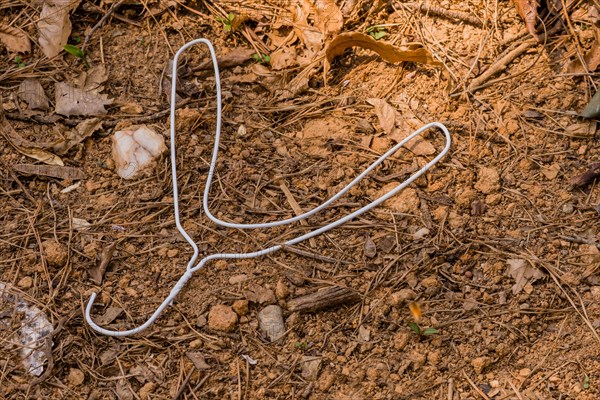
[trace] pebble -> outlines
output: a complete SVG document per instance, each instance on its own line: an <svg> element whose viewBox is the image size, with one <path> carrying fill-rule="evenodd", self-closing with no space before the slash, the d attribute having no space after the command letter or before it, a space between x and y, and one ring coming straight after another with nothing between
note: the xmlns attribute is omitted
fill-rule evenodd
<svg viewBox="0 0 600 400"><path fill-rule="evenodd" d="M80 370L76 368L71 368L67 379L69 384L72 386L77 386L81 385L84 381L85 377L84 373Z"/></svg>
<svg viewBox="0 0 600 400"><path fill-rule="evenodd" d="M33 280L31 277L27 276L25 277L24 277L18 281L17 285L20 289L25 290L30 289L33 285Z"/></svg>
<svg viewBox="0 0 600 400"><path fill-rule="evenodd" d="M239 274L241 275L236 275L229 278L229 284L234 285L245 282L248 278L249 277L245 274Z"/></svg>
<svg viewBox="0 0 600 400"><path fill-rule="evenodd" d="M590 289L591 297L592 295L593 300L598 301L600 300L600 286L592 286Z"/></svg>
<svg viewBox="0 0 600 400"><path fill-rule="evenodd" d="M230 332L234 330L238 321L238 316L231 307L223 304L219 304L212 307L209 313L208 320L208 324L209 328L214 330L226 332Z"/></svg>
<svg viewBox="0 0 600 400"><path fill-rule="evenodd" d="M178 249L171 249L167 251L167 257L172 258L176 257L178 255L179 251Z"/></svg>
<svg viewBox="0 0 600 400"><path fill-rule="evenodd" d="M565 214L569 214L573 213L574 209L574 205L571 203L565 203L562 207L562 212Z"/></svg>
<svg viewBox="0 0 600 400"><path fill-rule="evenodd" d="M427 289L432 288L437 288L441 286L440 282L439 281L436 277L432 275L422 280L421 283L422 286Z"/></svg>
<svg viewBox="0 0 600 400"><path fill-rule="evenodd" d="M302 377L308 381L316 381L318 377L318 373L322 362L322 358L313 356L304 356L302 360Z"/></svg>
<svg viewBox="0 0 600 400"><path fill-rule="evenodd" d="M472 360L471 364L477 374L481 374L484 368L486 368L489 364L490 366L491 359L488 357L484 356L482 357L478 357Z"/></svg>
<svg viewBox="0 0 600 400"><path fill-rule="evenodd" d="M524 369L519 370L519 375L522 377L528 377L531 373L532 372L531 369L527 368L522 368Z"/></svg>
<svg viewBox="0 0 600 400"><path fill-rule="evenodd" d="M245 316L248 312L249 308L249 304L248 300L243 299L241 300L237 300L233 303L232 307L235 312L240 316Z"/></svg>
<svg viewBox="0 0 600 400"><path fill-rule="evenodd" d="M258 319L260 328L264 335L271 341L275 341L284 336L285 332L285 324L283 318L283 310L277 305L269 305L259 312Z"/></svg>
<svg viewBox="0 0 600 400"><path fill-rule="evenodd" d="M390 305L397 307L404 305L407 301L412 300L416 298L416 293L411 289L402 289L402 290L392 293L389 298L390 300Z"/></svg>
<svg viewBox="0 0 600 400"><path fill-rule="evenodd" d="M68 251L66 247L52 239L43 242L42 247L44 250L46 260L50 266L63 267L66 263L68 256Z"/></svg>
<svg viewBox="0 0 600 400"><path fill-rule="evenodd" d="M277 283L276 287L275 294L278 299L283 300L287 298L290 294L290 291L287 285L283 280L279 280Z"/></svg>
<svg viewBox="0 0 600 400"><path fill-rule="evenodd" d="M321 374L321 375L317 383L317 387L320 391L325 392L326 392L332 387L335 382L335 374L331 371L327 369Z"/></svg>
<svg viewBox="0 0 600 400"><path fill-rule="evenodd" d="M482 167L479 171L478 176L478 180L474 187L479 191L485 194L489 194L495 192L500 188L500 177L498 172L496 169L488 167Z"/></svg>
<svg viewBox="0 0 600 400"><path fill-rule="evenodd" d="M393 346L395 350L400 351L401 351L406 347L410 340L410 334L406 332L399 332L394 335L394 336L392 340Z"/></svg>

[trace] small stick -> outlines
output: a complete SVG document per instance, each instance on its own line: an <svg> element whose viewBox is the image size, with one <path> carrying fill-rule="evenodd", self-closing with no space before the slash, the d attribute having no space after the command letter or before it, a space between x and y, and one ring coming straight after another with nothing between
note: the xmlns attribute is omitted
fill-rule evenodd
<svg viewBox="0 0 600 400"><path fill-rule="evenodd" d="M481 86L489 79L493 76L505 70L508 64L510 64L512 61L525 52L532 46L538 42L533 40L529 40L524 42L513 50L509 52L503 57L495 62L485 71L471 82L471 84L469 87L469 91L472 91Z"/></svg>
<svg viewBox="0 0 600 400"><path fill-rule="evenodd" d="M295 247L287 245L283 245L282 250L302 256L309 258L311 258L329 263L336 264L340 263L345 264L350 264L350 262L345 260L339 260L319 254L301 250Z"/></svg>
<svg viewBox="0 0 600 400"><path fill-rule="evenodd" d="M100 28L105 21L124 1L125 0L119 0L118 2L114 3L106 13L90 31L86 36L84 40L84 42L81 49L83 51L87 45L88 42L92 34L99 28Z"/></svg>
<svg viewBox="0 0 600 400"><path fill-rule="evenodd" d="M282 181L280 184L280 188L285 195L287 200L290 205L296 216L302 215L304 212L293 196L286 184ZM316 242L314 238L309 238L309 242L310 246L314 248L317 246ZM299 221L301 225L305 226L309 226L308 222L304 219Z"/></svg>
<svg viewBox="0 0 600 400"><path fill-rule="evenodd" d="M472 381L463 369L462 371L464 376L468 382L477 393L485 400L490 400L490 398Z"/></svg>
<svg viewBox="0 0 600 400"><path fill-rule="evenodd" d="M189 382L195 367L193 367L189 373L188 373L183 382L181 386L177 392L173 397L172 400L178 400L179 398L183 393Z"/></svg>
<svg viewBox="0 0 600 400"><path fill-rule="evenodd" d="M433 6L428 4L420 3L410 3L406 4L400 4L400 6L403 6L413 11L417 11L423 14L450 19L459 20L479 28L484 28L484 23L480 19L468 13L456 11L449 10L444 8Z"/></svg>

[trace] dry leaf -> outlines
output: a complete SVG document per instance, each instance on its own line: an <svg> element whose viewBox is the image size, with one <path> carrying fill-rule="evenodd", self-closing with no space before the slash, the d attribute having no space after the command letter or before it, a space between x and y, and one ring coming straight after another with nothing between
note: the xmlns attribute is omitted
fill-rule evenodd
<svg viewBox="0 0 600 400"><path fill-rule="evenodd" d="M315 13L315 25L320 32L326 35L339 32L343 25L343 18L342 13L333 0L316 0L314 5Z"/></svg>
<svg viewBox="0 0 600 400"><path fill-rule="evenodd" d="M568 64L566 68L567 73L579 73L594 72L600 65L600 29L596 27L596 39L592 45L589 51L585 54L583 58L587 68L587 72L583 66L579 59L577 58Z"/></svg>
<svg viewBox="0 0 600 400"><path fill-rule="evenodd" d="M366 257L371 258L375 257L377 253L377 248L375 244L368 234L365 236L364 249L364 253Z"/></svg>
<svg viewBox="0 0 600 400"><path fill-rule="evenodd" d="M46 57L51 58L57 55L63 50L63 46L67 43L71 31L70 12L76 9L81 0L46 0L43 5L37 25L39 34L39 43L43 52Z"/></svg>
<svg viewBox="0 0 600 400"><path fill-rule="evenodd" d="M25 53L31 51L31 43L26 33L22 30L18 28L9 26L9 25L0 23L0 42L5 45L9 52L18 52Z"/></svg>
<svg viewBox="0 0 600 400"><path fill-rule="evenodd" d="M222 69L233 67L240 65L251 59L256 52L254 49L251 49L239 47L230 49L227 53L218 56L217 60L219 68ZM212 70L213 68L212 60L208 60L191 69L194 71Z"/></svg>
<svg viewBox="0 0 600 400"><path fill-rule="evenodd" d="M538 14L537 9L539 5L538 0L513 0L517 13L523 18L526 27L528 31L534 38L538 38L535 26L536 26L538 18Z"/></svg>
<svg viewBox="0 0 600 400"><path fill-rule="evenodd" d="M312 4L307 0L302 0L291 6L291 16L293 29L299 39L310 52L308 59L312 59L317 52L323 48L324 36L322 32L308 23L308 19L313 10Z"/></svg>
<svg viewBox="0 0 600 400"><path fill-rule="evenodd" d="M79 168L55 165L44 165L22 164L17 164L12 167L16 171L23 174L43 176L53 177L65 180L69 180L71 181L85 179L86 177L85 173Z"/></svg>
<svg viewBox="0 0 600 400"><path fill-rule="evenodd" d="M78 231L85 231L89 230L92 225L92 224L85 220L80 218L73 217L72 220L72 228Z"/></svg>
<svg viewBox="0 0 600 400"><path fill-rule="evenodd" d="M26 102L31 110L49 110L49 101L39 80L34 78L29 78L24 80L19 87L18 95L22 100Z"/></svg>
<svg viewBox="0 0 600 400"><path fill-rule="evenodd" d="M392 107L389 103L382 99L371 98L367 100L368 103L374 106L374 109L379 121L379 123L386 134L391 134L395 128L396 114L396 109Z"/></svg>
<svg viewBox="0 0 600 400"><path fill-rule="evenodd" d="M108 99L106 95L100 94L93 90L77 88L67 83L57 82L55 85L55 91L56 101L55 112L64 116L83 115L91 115L106 114L107 112L104 106L112 103L112 99Z"/></svg>
<svg viewBox="0 0 600 400"><path fill-rule="evenodd" d="M210 369L212 367L206 363L204 355L199 352L185 352L186 356L191 360L197 370L202 371Z"/></svg>
<svg viewBox="0 0 600 400"><path fill-rule="evenodd" d="M76 145L80 143L96 131L102 127L102 123L100 119L96 118L92 118L81 122L73 129L69 131L64 139L53 146L54 151L61 155L65 154L69 150Z"/></svg>
<svg viewBox="0 0 600 400"><path fill-rule="evenodd" d="M275 51L270 56L270 63L272 70L276 71L289 68L297 65L297 55L295 47L291 46L287 46Z"/></svg>
<svg viewBox="0 0 600 400"><path fill-rule="evenodd" d="M112 258L117 242L113 242L103 248L97 259L96 265L89 270L89 274L93 282L98 285L102 284L103 277L106 270Z"/></svg>
<svg viewBox="0 0 600 400"><path fill-rule="evenodd" d="M510 259L506 261L509 265L509 273L512 278L515 279L515 283L512 288L513 294L518 294L527 284L531 284L544 276L544 272L539 269L532 266L526 260L520 259Z"/></svg>
<svg viewBox="0 0 600 400"><path fill-rule="evenodd" d="M97 322L100 326L104 326L107 325L111 323L123 313L123 308L117 307L108 307L104 314L96 318L96 324Z"/></svg>
<svg viewBox="0 0 600 400"><path fill-rule="evenodd" d="M386 42L378 41L366 34L358 32L347 32L336 36L328 45L326 51L327 60L331 63L335 57L342 55L346 49L356 46L374 51L382 57L386 61L392 63L396 63L405 61L422 63L434 65L440 65L441 63L434 59L427 49L421 46L413 49L402 49Z"/></svg>
<svg viewBox="0 0 600 400"><path fill-rule="evenodd" d="M40 146L22 138L13 128L8 122L3 114L0 113L0 132L11 145L20 153L47 164L63 166L64 164L60 157L41 149Z"/></svg>

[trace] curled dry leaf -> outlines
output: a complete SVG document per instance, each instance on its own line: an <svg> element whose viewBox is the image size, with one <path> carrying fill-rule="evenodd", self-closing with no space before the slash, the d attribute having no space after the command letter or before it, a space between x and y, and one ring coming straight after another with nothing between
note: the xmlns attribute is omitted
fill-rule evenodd
<svg viewBox="0 0 600 400"><path fill-rule="evenodd" d="M513 0L517 13L523 18L527 30L534 38L538 38L535 26L536 26L538 18L538 13L537 9L539 5L538 0Z"/></svg>
<svg viewBox="0 0 600 400"><path fill-rule="evenodd" d="M0 134L20 153L47 164L63 166L64 164L61 158L52 153L41 149L42 146L29 141L21 137L8 122L3 114L0 113Z"/></svg>
<svg viewBox="0 0 600 400"><path fill-rule="evenodd" d="M22 100L26 102L31 110L44 110L44 111L49 109L49 101L39 80L34 78L28 78L23 81L19 87L18 95Z"/></svg>
<svg viewBox="0 0 600 400"><path fill-rule="evenodd" d="M76 9L81 0L45 0L43 4L39 19L37 24L39 35L39 43L43 52L46 57L51 58L57 55L63 50L63 46L67 43L71 31L70 12Z"/></svg>
<svg viewBox="0 0 600 400"><path fill-rule="evenodd" d="M409 49L402 49L386 42L378 41L366 34L358 32L347 32L336 36L329 44L326 49L326 54L327 60L331 63L335 57L342 55L346 49L353 47L359 47L374 51L386 61L392 63L397 63L405 61L436 65L441 65L439 61L435 60L428 50L418 44Z"/></svg>
<svg viewBox="0 0 600 400"><path fill-rule="evenodd" d="M24 31L18 28L10 26L9 25L0 23L0 43L5 45L9 52L16 52L25 53L31 51L31 43L28 37Z"/></svg>

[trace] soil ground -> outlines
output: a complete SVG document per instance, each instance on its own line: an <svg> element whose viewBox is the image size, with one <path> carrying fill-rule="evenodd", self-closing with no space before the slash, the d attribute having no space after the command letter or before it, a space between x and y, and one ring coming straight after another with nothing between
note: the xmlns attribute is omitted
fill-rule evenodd
<svg viewBox="0 0 600 400"><path fill-rule="evenodd" d="M286 85L302 68L275 69L252 60L222 70L224 119L221 149L209 206L218 218L242 223L269 222L295 215L286 189L304 211L316 207L334 194L395 143L386 133L369 99L382 99L400 112L396 125L405 132L431 121L445 122L452 135L452 150L433 169L391 200L346 224L297 246L312 257L285 251L254 259L210 262L192 278L173 303L149 329L132 337L114 338L94 333L85 322L83 311L92 291L100 293L91 314L115 330L140 325L162 302L184 270L192 252L174 223L169 159L163 156L144 177L126 181L116 174L111 154L112 131L131 125L136 113L153 116L145 123L168 138L168 113L168 100L161 84L176 49L191 39L205 37L213 41L219 55L241 47L275 49L271 35L285 10L267 2L246 7L262 10L235 32L227 31L217 12L242 14L233 2L148 3L126 2L92 34L86 52L91 65L104 64L108 73L104 91L114 101L103 118L104 127L62 156L64 164L82 169L87 177L77 189L62 193L73 181L14 172L13 165L33 162L4 141L0 153L0 281L11 285L9 292L44 310L55 329L41 383L25 371L14 340L24 315L0 311L0 398L103 399L600 399L600 298L597 187L571 188L569 182L599 158L595 123L577 117L599 84L598 73L569 74L563 71L579 45L582 52L593 43L593 30L576 18L587 15L587 2L571 6L572 24L526 50L483 88L468 88L472 81L516 44L531 40L511 2L440 2L439 7L475 16L484 26L407 9L399 2L356 2L341 31L365 31L369 26L386 23L384 41L397 44L421 41L444 65L389 64L372 52L356 49L347 52L323 72L320 63L303 91L285 96ZM201 206L215 128L215 81L210 71L189 71L207 59L206 49L198 46L186 55L181 99L189 101L178 109L177 142L182 224L200 248L201 256L222 252L250 252L279 243L329 223L372 201L432 157L401 150L333 205L303 223L256 231L222 228L208 220ZM48 142L70 130L67 117L50 124L19 120L18 86L25 77L37 77L52 100L55 82L73 82L86 68L77 58L66 55L47 61L36 47L20 69L4 49L0 60L2 105L14 130L30 141ZM359 301L308 313L289 312L289 300L332 286L350 287L360 294ZM2 8L0 21L21 27L34 38L38 8L17 1ZM259 326L258 313L270 303L284 309L286 335L272 344ZM91 2L103 12L74 10L71 41L85 37L112 3ZM209 311L217 305L235 306L237 320L223 328ZM90 274L111 244L116 245L100 286ZM435 328L437 333L419 336L408 325L415 318L408 305L415 300L421 307L420 329ZM445 143L435 129L425 137L439 152ZM539 279L510 275L517 267ZM85 230L73 224L74 217L91 223Z"/></svg>

